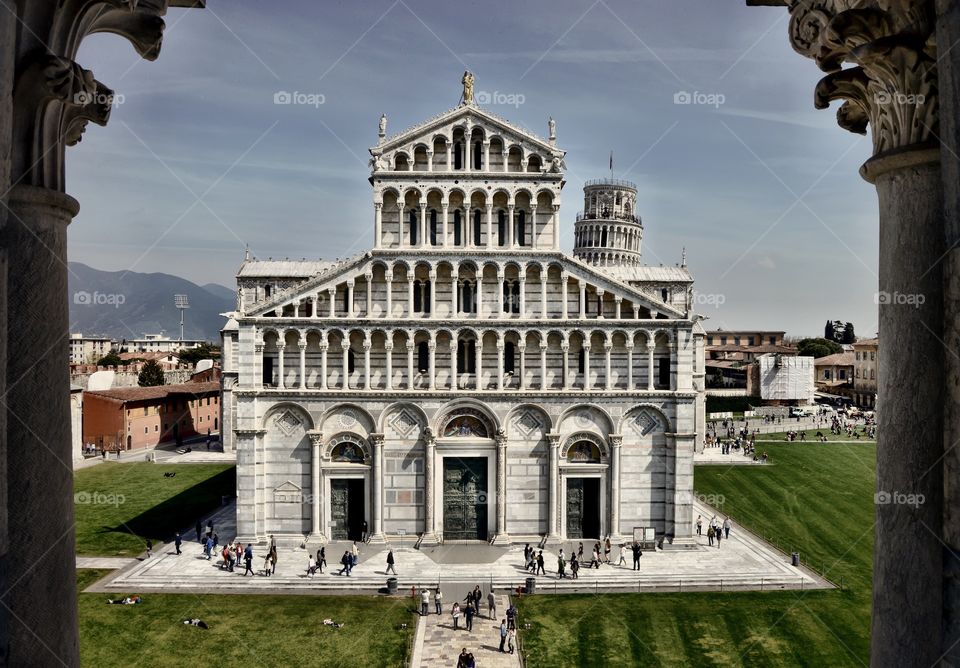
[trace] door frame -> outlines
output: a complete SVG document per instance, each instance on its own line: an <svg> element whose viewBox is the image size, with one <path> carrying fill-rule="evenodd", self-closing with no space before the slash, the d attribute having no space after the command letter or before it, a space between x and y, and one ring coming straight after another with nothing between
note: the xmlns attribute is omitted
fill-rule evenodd
<svg viewBox="0 0 960 668"><path fill-rule="evenodd" d="M330 466L321 468L321 485L323 502L323 514L321 530L323 534L329 538L332 536L332 524L331 481L335 479L360 479L364 481L364 491L362 495L364 507L363 512L364 521L371 525L370 514L372 506L372 492L370 470L364 465L353 465Z"/></svg>
<svg viewBox="0 0 960 668"><path fill-rule="evenodd" d="M434 518L437 536L442 538L443 530L443 474L445 458L487 458L487 539L496 535L497 500L497 488L496 463L497 451L495 442L491 439L477 439L464 443L466 439L454 437L449 439L437 439L434 470L432 474L434 486Z"/></svg>
<svg viewBox="0 0 960 668"><path fill-rule="evenodd" d="M558 493L559 494L558 527L561 539L567 540L567 478L596 478L600 480L599 486L600 538L607 536L609 532L608 465L604 464L581 464L561 464L559 468Z"/></svg>

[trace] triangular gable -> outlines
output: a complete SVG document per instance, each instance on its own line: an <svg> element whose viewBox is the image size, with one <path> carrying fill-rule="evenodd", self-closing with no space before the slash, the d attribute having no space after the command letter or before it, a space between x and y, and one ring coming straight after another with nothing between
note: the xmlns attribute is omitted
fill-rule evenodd
<svg viewBox="0 0 960 668"><path fill-rule="evenodd" d="M363 262L370 259L370 253L364 253L343 262L328 270L317 274L273 296L268 300L253 306L247 310L246 315L256 317L289 303L308 292L313 293L326 282L348 273Z"/></svg>
<svg viewBox="0 0 960 668"><path fill-rule="evenodd" d="M467 116L478 118L510 135L536 145L550 154L564 152L558 150L556 146L527 129L511 122L474 104L472 105L461 105L431 118L419 124L410 127L391 137L376 147L370 149L371 154L378 155L406 144L413 139L426 135L431 135L435 129Z"/></svg>

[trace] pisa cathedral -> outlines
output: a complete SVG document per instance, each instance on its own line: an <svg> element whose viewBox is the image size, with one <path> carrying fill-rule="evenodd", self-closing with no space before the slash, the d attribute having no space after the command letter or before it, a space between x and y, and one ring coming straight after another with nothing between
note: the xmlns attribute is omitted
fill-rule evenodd
<svg viewBox="0 0 960 668"><path fill-rule="evenodd" d="M685 265L645 266L641 253L643 231L634 183L604 178L585 184L583 210L575 216L573 257L559 251L565 152L559 148L552 118L546 140L484 109L473 100L472 77L466 76L460 105L390 137L383 116L370 162L373 206L373 249L343 261L244 260L238 274L238 303L223 331L223 442L237 453L237 534L245 541L359 539L365 523L371 543L416 536L426 545L455 540L491 541L496 544L547 539L631 538L652 531L675 546L692 543L693 453L704 432L704 336L692 306L692 278Z"/></svg>

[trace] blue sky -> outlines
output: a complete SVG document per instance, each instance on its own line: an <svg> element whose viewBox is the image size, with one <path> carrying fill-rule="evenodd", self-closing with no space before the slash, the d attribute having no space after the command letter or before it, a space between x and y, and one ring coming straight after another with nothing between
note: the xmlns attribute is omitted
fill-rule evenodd
<svg viewBox="0 0 960 668"><path fill-rule="evenodd" d="M828 317L852 321L861 337L876 333L877 204L874 191L856 172L870 153L869 139L839 129L833 110L816 111L812 104L818 69L789 48L785 9L745 7L739 0L487 2L473 4L408 0L372 0L365 3L209 1L207 10L170 10L162 53L157 62L141 61L122 38L99 34L85 41L78 60L119 95L108 127L89 126L81 144L69 150L67 189L81 201L81 211L69 229L69 258L103 269L170 272L200 283L232 284L247 243L256 257L342 257L370 248L374 221L366 149L375 144L379 114L387 113L390 134L456 105L463 70L475 72L477 92L490 94L489 109L544 136L553 115L568 169L561 213L564 250L572 249L573 218L582 205L582 182L609 174L608 157L614 151L614 176L636 181L645 228L644 257L649 264L678 263L684 246L709 327L785 329L793 335L819 334ZM321 105L275 105L277 91L313 94ZM675 104L675 94L698 93L703 104Z"/></svg>

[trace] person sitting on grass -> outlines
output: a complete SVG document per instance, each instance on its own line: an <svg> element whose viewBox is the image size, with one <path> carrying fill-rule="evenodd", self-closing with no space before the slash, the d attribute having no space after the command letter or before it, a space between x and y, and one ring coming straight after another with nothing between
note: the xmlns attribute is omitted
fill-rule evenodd
<svg viewBox="0 0 960 668"><path fill-rule="evenodd" d="M143 601L139 595L133 595L135 596L118 599L107 599L107 603L109 604L132 605L139 604Z"/></svg>

